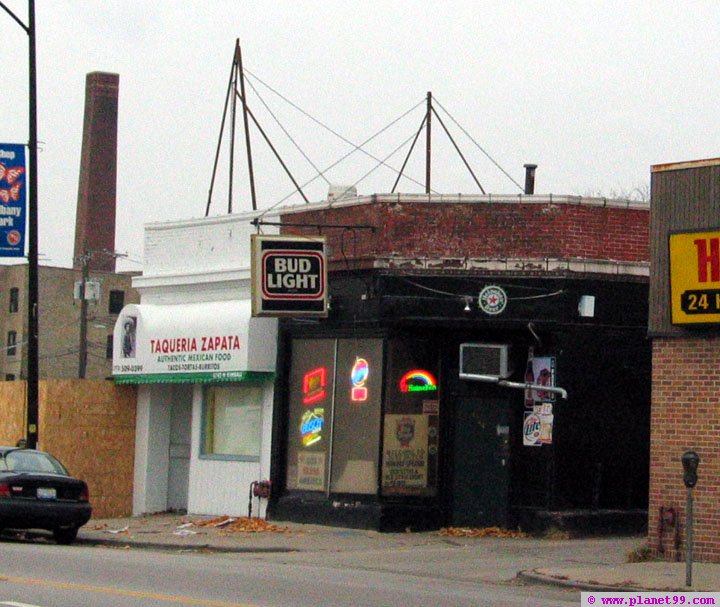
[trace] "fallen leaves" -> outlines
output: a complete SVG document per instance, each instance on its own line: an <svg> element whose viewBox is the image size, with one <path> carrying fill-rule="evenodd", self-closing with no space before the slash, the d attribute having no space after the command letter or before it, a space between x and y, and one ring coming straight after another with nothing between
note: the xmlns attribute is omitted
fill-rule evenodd
<svg viewBox="0 0 720 607"><path fill-rule="evenodd" d="M439 529L438 535L450 537L483 537L506 538L524 538L528 535L521 531L516 531L497 527L475 528L453 527Z"/></svg>
<svg viewBox="0 0 720 607"><path fill-rule="evenodd" d="M242 517L238 518L224 516L205 520L193 520L192 525L199 527L212 527L220 529L223 531L256 533L270 532L275 533L286 533L290 531L287 527L280 526L269 523L263 519L257 518Z"/></svg>

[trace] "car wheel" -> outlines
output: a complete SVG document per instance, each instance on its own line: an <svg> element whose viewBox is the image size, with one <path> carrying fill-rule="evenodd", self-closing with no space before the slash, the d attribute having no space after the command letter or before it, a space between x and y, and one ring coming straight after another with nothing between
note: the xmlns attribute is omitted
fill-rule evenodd
<svg viewBox="0 0 720 607"><path fill-rule="evenodd" d="M53 535L55 540L58 544L67 545L71 544L76 538L78 533L78 527L70 527L68 528L58 528L53 530Z"/></svg>

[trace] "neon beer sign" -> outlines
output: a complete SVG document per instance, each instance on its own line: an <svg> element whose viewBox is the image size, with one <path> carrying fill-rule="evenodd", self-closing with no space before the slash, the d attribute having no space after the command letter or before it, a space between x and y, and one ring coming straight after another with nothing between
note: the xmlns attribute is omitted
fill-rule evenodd
<svg viewBox="0 0 720 607"><path fill-rule="evenodd" d="M399 385L400 392L404 393L421 392L430 392L437 391L437 381L433 374L425 370L415 369L404 374L400 380Z"/></svg>
<svg viewBox="0 0 720 607"><path fill-rule="evenodd" d="M303 399L302 401L304 405L311 405L324 400L327 395L327 371L326 367L319 367L303 375Z"/></svg>
<svg viewBox="0 0 720 607"><path fill-rule="evenodd" d="M354 402L363 402L367 400L368 396L368 387L365 385L369 374L369 365L366 359L361 358L357 358L351 370L351 400Z"/></svg>
<svg viewBox="0 0 720 607"><path fill-rule="evenodd" d="M304 447L308 447L316 443L322 439L322 432L324 425L324 408L316 408L306 411L302 416L300 426L301 442Z"/></svg>

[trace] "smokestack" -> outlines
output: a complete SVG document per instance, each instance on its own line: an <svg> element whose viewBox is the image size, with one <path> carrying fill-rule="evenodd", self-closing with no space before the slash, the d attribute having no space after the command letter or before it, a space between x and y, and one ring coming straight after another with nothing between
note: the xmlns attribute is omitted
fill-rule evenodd
<svg viewBox="0 0 720 607"><path fill-rule="evenodd" d="M525 171L525 184L524 193L527 195L534 195L535 179L535 172L537 168L537 164L524 164Z"/></svg>
<svg viewBox="0 0 720 607"><path fill-rule="evenodd" d="M82 264L79 258L87 252L92 253L92 268L96 270L114 272L116 263L113 255L115 247L117 142L119 74L93 72L86 75L85 108L77 206L73 268L81 270Z"/></svg>

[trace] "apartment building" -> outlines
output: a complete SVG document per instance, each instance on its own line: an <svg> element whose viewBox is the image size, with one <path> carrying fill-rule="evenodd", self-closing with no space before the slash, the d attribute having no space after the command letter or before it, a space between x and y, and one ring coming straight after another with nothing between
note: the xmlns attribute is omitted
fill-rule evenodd
<svg viewBox="0 0 720 607"><path fill-rule="evenodd" d="M40 379L55 378L78 378L81 356L86 351L85 378L96 379L110 376L112 365L112 345L114 322L125 304L139 302L139 296L131 286L133 273L116 273L92 270L87 279L86 297L87 303L85 316L86 338L81 340L81 326L83 322L83 307L79 298L83 272L78 269L47 266L39 266L39 375ZM28 320L27 299L28 265L0 265L0 380L10 381L27 378L27 332Z"/></svg>

